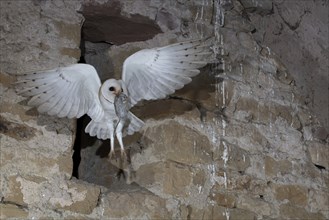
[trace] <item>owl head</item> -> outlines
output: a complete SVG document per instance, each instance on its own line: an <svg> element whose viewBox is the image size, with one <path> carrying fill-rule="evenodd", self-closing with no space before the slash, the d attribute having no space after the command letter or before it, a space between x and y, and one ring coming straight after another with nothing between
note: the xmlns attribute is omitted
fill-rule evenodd
<svg viewBox="0 0 329 220"><path fill-rule="evenodd" d="M100 89L100 95L102 95L106 100L112 102L110 103L114 103L115 97L121 94L121 93L125 93L127 96L127 91L121 80L111 79L107 79L102 85Z"/></svg>

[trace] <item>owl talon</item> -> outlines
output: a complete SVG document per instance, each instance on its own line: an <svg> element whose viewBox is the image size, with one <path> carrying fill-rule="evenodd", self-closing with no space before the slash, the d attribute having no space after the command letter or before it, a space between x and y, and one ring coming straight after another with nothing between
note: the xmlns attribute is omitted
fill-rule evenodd
<svg viewBox="0 0 329 220"><path fill-rule="evenodd" d="M111 161L112 158L115 154L113 150L110 150L110 154L109 152L108 156Z"/></svg>
<svg viewBox="0 0 329 220"><path fill-rule="evenodd" d="M126 158L127 157L126 153L124 149L121 149L121 158Z"/></svg>

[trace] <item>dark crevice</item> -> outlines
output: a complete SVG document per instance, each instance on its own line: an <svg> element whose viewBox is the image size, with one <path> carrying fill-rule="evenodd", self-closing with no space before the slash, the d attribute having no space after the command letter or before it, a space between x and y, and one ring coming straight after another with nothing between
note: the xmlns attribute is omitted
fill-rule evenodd
<svg viewBox="0 0 329 220"><path fill-rule="evenodd" d="M75 178L79 179L79 167L81 159L81 148L82 132L84 132L83 123L83 121L85 116L81 117L82 118L77 119L76 134L76 136L73 149L74 151L72 158L73 160L73 167L72 176L77 177Z"/></svg>
<svg viewBox="0 0 329 220"><path fill-rule="evenodd" d="M316 167L317 168L322 171L322 170L326 170L326 167L320 165L314 164Z"/></svg>
<svg viewBox="0 0 329 220"><path fill-rule="evenodd" d="M79 178L79 167L81 160L81 152L82 132L84 132L83 124L84 118L87 116L83 116L78 119L77 118L76 132L75 143L74 141L73 152L74 150L72 157L73 163L73 167L72 176L77 178L78 180ZM83 33L81 31L81 39L80 44L81 56L79 61L77 62L80 63L86 63L84 56L85 52L85 42L83 37Z"/></svg>

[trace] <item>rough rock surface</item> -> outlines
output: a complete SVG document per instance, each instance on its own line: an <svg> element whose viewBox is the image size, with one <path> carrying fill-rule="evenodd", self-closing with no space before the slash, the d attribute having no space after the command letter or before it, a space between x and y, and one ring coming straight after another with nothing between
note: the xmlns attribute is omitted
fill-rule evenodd
<svg viewBox="0 0 329 220"><path fill-rule="evenodd" d="M256 39L269 47L272 51L278 55L290 74L294 77L299 93L306 98L304 102L319 118L323 126L329 131L329 102L328 98L329 94L329 49L329 39L328 41L329 30L328 26L329 22L328 9L329 5L329 1L304 1L300 3L296 1L286 1L277 0L273 1L246 1L249 2L271 2L272 6L271 11L266 10L262 7L262 12L268 15L263 17L260 13L250 13L250 19L258 30L254 34Z"/></svg>
<svg viewBox="0 0 329 220"><path fill-rule="evenodd" d="M262 29L258 21L273 22L270 17L277 15L280 7L281 15L294 24L293 19L298 19L284 12L283 1L226 0L218 1L187 1L181 0L159 1L109 1L105 0L89 1L1 1L0 39L1 53L0 89L1 105L0 117L1 171L0 218L42 219L46 218L63 219L108 219L112 218L155 219L329 219L328 131L319 119L304 102L308 102L293 83L298 81L293 73L291 64L275 50L275 45L257 35ZM39 114L36 110L26 106L26 99L16 95L12 84L17 74L78 62L82 16L83 12L88 13L87 23L97 30L97 25L91 20L102 18L100 26L118 22L122 23L129 36L120 38L125 32L97 34L92 42L85 42L84 58L99 70L101 78L119 77L123 60L137 49L159 46L186 39L213 36L214 59L190 84L166 99L142 103L131 110L146 122L145 127L139 132L124 139L130 158L129 162L118 159L107 160L109 142L82 137L79 179L72 177L73 166L72 153L76 130L74 120L62 119ZM139 22L141 28L157 30L136 38L136 29L132 28L133 22ZM296 6L305 7L309 4L304 1L296 1ZM311 9L306 15L318 16ZM104 8L111 9L109 14L104 15ZM325 55L328 44L323 44ZM319 63L320 69L327 67ZM322 1L315 1L315 7ZM301 41L300 45L310 46Z"/></svg>

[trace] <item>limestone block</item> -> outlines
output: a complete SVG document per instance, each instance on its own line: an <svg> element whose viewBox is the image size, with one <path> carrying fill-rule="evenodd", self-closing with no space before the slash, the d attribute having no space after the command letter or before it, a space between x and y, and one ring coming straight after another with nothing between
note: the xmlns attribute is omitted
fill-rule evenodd
<svg viewBox="0 0 329 220"><path fill-rule="evenodd" d="M229 215L232 220L234 219L239 220L239 219L252 220L256 219L257 217L256 213L253 212L249 210L234 208L235 209L231 209L227 212L226 216Z"/></svg>
<svg viewBox="0 0 329 220"><path fill-rule="evenodd" d="M189 99L196 100L198 104L207 111L206 114L211 114L212 112L216 113L223 108L225 108L230 105L232 105L231 101L233 96L235 92L235 83L233 80L227 79L219 83L214 87L210 86L214 80L212 81L206 80L208 81L203 81L202 78L196 78L195 81L192 81L192 84L196 83L197 84L202 84L206 83L208 85L203 87L197 88L197 86L191 87L186 87L187 91L189 88L189 92L185 92L184 87L182 90L178 91L178 95L183 95L181 96L186 97Z"/></svg>
<svg viewBox="0 0 329 220"><path fill-rule="evenodd" d="M314 133L313 131L314 138L316 138L318 140L323 141L327 141L328 144L329 138L328 140L329 136L329 132L325 129L327 128L321 126L320 127L314 128Z"/></svg>
<svg viewBox="0 0 329 220"><path fill-rule="evenodd" d="M272 211L273 209L271 204L259 198L254 198L250 195L240 195L236 206L241 209L248 210L258 214L268 216L272 214Z"/></svg>
<svg viewBox="0 0 329 220"><path fill-rule="evenodd" d="M307 148L310 154L311 158L313 164L322 166L326 169L328 169L329 167L329 148L328 144L326 144L314 141L308 141L307 144L308 148Z"/></svg>
<svg viewBox="0 0 329 220"><path fill-rule="evenodd" d="M217 205L222 206L228 208L235 208L236 206L237 198L234 194L230 193L223 192L219 192L217 193L213 193L209 198L217 203Z"/></svg>
<svg viewBox="0 0 329 220"><path fill-rule="evenodd" d="M152 127L147 128L144 133L143 141L146 149L148 148L152 149L153 155L155 157L167 160L171 160L180 163L193 165L199 163L209 163L211 160L211 145L207 137L196 130L189 128L178 123L173 120L167 122L158 126Z"/></svg>
<svg viewBox="0 0 329 220"><path fill-rule="evenodd" d="M196 108L196 105L192 102L182 100L174 99L167 99L163 100L159 100L148 102L141 106L137 106L132 109L133 113L137 115L143 120L152 118L157 120L165 118L172 118L178 115L182 115Z"/></svg>
<svg viewBox="0 0 329 220"><path fill-rule="evenodd" d="M38 215L44 216L48 214L46 210L57 210L74 212L84 214L90 214L96 206L98 202L100 191L99 187L82 182L74 180L64 180L58 175L54 175L52 179L47 179L36 176L23 176L17 178L17 182L19 182L21 186L21 191L23 195L23 199L24 203L28 204L31 213L34 207L38 207L38 209L43 210Z"/></svg>
<svg viewBox="0 0 329 220"><path fill-rule="evenodd" d="M189 196L189 187L192 181L192 174L189 169L179 164L175 163L166 163L164 171L164 177L163 190L164 192L174 196L185 197Z"/></svg>
<svg viewBox="0 0 329 220"><path fill-rule="evenodd" d="M215 111L224 106L228 106L231 102L231 100L235 90L235 82L229 78L224 81L221 81L221 78L214 78L217 74L223 77L222 74L216 72L222 72L222 68L211 65L205 67L201 70L200 74L192 78L192 82L185 86L174 94L174 96L177 96L187 100L190 100L196 104L200 105L208 111L210 112ZM219 84L213 84L217 79Z"/></svg>
<svg viewBox="0 0 329 220"><path fill-rule="evenodd" d="M140 166L139 169L136 170L136 178L135 182L144 187L148 188L159 182L161 182L160 183L164 181L164 169L165 171L164 164L161 162L157 162L155 163L151 163Z"/></svg>
<svg viewBox="0 0 329 220"><path fill-rule="evenodd" d="M249 33L243 32L239 32L237 37L239 41L240 45L249 50L254 50L255 47L257 47L257 43L254 40L251 34Z"/></svg>
<svg viewBox="0 0 329 220"><path fill-rule="evenodd" d="M172 214L167 210L166 205L166 201L161 198L156 196L148 191L138 190L139 191L123 192L109 192L104 198L104 207L103 217L108 218L127 218L127 217L135 219L168 219L172 218Z"/></svg>
<svg viewBox="0 0 329 220"><path fill-rule="evenodd" d="M268 141L267 137L263 134L261 132L257 127L250 123L244 124L246 123L235 123L233 120L226 129L226 134L230 134L225 136L225 138L228 142L233 143L244 150L248 151L250 153L255 153L261 151L264 147L264 146L268 145Z"/></svg>
<svg viewBox="0 0 329 220"><path fill-rule="evenodd" d="M37 131L38 130L34 128L29 126L10 121L0 115L0 121L1 125L0 132L5 135L15 139L18 140L29 140L36 136Z"/></svg>
<svg viewBox="0 0 329 220"><path fill-rule="evenodd" d="M0 164L2 171L6 175L12 172L18 172L24 175L33 175L46 178L51 178L55 173L59 173L63 174L68 177L71 177L72 173L73 164L72 159L71 152L60 153L56 152L43 152L41 146L39 151L26 148L22 146L10 146L10 143L16 143L16 141L11 142L6 140L5 144L1 148L1 158L2 160ZM9 146L6 145L9 144Z"/></svg>
<svg viewBox="0 0 329 220"><path fill-rule="evenodd" d="M208 219L225 220L229 219L236 220L242 219L247 220L252 220L256 219L256 214L250 211L242 209L236 208L231 209L220 206L214 205L210 205L203 209L199 209L192 207L190 207L190 211L189 216L193 219Z"/></svg>
<svg viewBox="0 0 329 220"><path fill-rule="evenodd" d="M329 207L329 198L328 193L329 193L327 188L323 188L320 190L315 190L313 189L309 191L308 203L309 209L313 211L314 212L321 212L325 213L324 215L328 218L329 213L327 208L325 207Z"/></svg>
<svg viewBox="0 0 329 220"><path fill-rule="evenodd" d="M308 190L306 187L299 185L275 185L274 187L276 199L280 201L288 200L292 205L294 205L304 207L308 202Z"/></svg>
<svg viewBox="0 0 329 220"><path fill-rule="evenodd" d="M196 178L188 167L178 163L170 162L166 162L164 163L160 162L158 163L153 163L140 166L138 170L136 170L136 178L135 182L142 186L155 190L155 189L170 195L184 198L189 196L190 190L191 185L192 187L192 181L195 185L203 187L205 181L204 177L201 176L205 174L198 172L196 172Z"/></svg>
<svg viewBox="0 0 329 220"><path fill-rule="evenodd" d="M215 206L210 206L212 205L205 207L204 209L200 209L192 207L190 207L189 214L190 218L193 219L211 219L226 220L228 215L225 211L225 207Z"/></svg>
<svg viewBox="0 0 329 220"><path fill-rule="evenodd" d="M216 172L216 181L212 189L213 192L222 192L225 188L225 190L229 190L231 192L235 192L244 193L249 192L260 197L266 195L266 192L268 188L267 183L265 180L255 178L255 177L248 175L242 175L238 172L230 170L225 171L223 170L219 170L217 171Z"/></svg>
<svg viewBox="0 0 329 220"><path fill-rule="evenodd" d="M97 205L98 203L100 192L100 188L96 186L79 181L69 181L68 184L68 192L69 192L76 195L72 195L72 204L63 206L58 204L57 208L66 210L78 213L86 214L90 214ZM77 196L80 195L81 197Z"/></svg>
<svg viewBox="0 0 329 220"><path fill-rule="evenodd" d="M251 187L252 181L253 181L251 176L247 175L238 175L231 177L232 176L231 171L228 175L229 181L228 185L228 189L238 191L247 191L252 188Z"/></svg>
<svg viewBox="0 0 329 220"><path fill-rule="evenodd" d="M322 220L327 219L320 213L314 213L308 212L303 208L295 206L289 203L285 204L280 205L280 214L283 218L296 219L315 219Z"/></svg>
<svg viewBox="0 0 329 220"><path fill-rule="evenodd" d="M246 32L250 32L255 29L254 25L249 21L245 18L240 16L236 11L232 10L231 11L227 11L225 14L225 28L232 29L239 31Z"/></svg>
<svg viewBox="0 0 329 220"><path fill-rule="evenodd" d="M249 153L245 150L235 145L231 144L224 140L221 141L219 148L218 146L216 150L214 153L214 158L219 166L219 167L223 168L226 167L232 170L241 171L245 171L250 165L250 160Z"/></svg>
<svg viewBox="0 0 329 220"><path fill-rule="evenodd" d="M7 219L11 218L16 219L27 219L28 217L28 211L17 206L10 204L6 204L0 203L0 218L3 219Z"/></svg>
<svg viewBox="0 0 329 220"><path fill-rule="evenodd" d="M197 186L204 186L205 182L206 182L207 174L204 170L200 169L194 169L193 172L194 170L193 175L194 173L193 178L193 184Z"/></svg>
<svg viewBox="0 0 329 220"><path fill-rule="evenodd" d="M236 104L236 112L243 111L249 112L251 115L252 121L259 123L269 124L272 123L279 117L285 120L289 125L292 124L292 117L291 112L293 112L293 110L286 106L281 105L271 102L273 103L266 103L266 104L258 101L250 97L243 97L238 100Z"/></svg>
<svg viewBox="0 0 329 220"><path fill-rule="evenodd" d="M13 175L15 176L11 176L7 177L8 181L7 180L8 188L9 189L2 188L2 190L6 190L7 191L4 195L4 201L12 203L23 206L26 205L27 205L23 200L23 194L21 190L21 184L18 180L17 182L17 175Z"/></svg>
<svg viewBox="0 0 329 220"><path fill-rule="evenodd" d="M264 162L265 160L265 175L269 177L274 177L280 174L282 175L289 174L292 168L292 164L291 162L287 160L283 160L277 161L273 158L268 156L266 156Z"/></svg>
<svg viewBox="0 0 329 220"><path fill-rule="evenodd" d="M122 66L126 58L127 58L134 53L140 50L141 48L137 46L133 45L125 44L127 45L119 46L114 46L110 47L105 55L108 56L109 63L112 67L111 75L109 75L101 72L101 78L104 79L110 76L114 78L120 78L122 74Z"/></svg>

